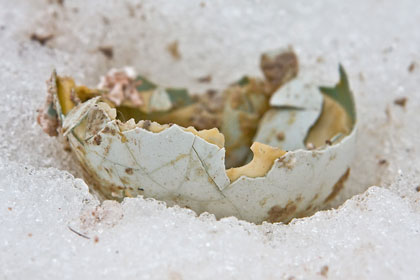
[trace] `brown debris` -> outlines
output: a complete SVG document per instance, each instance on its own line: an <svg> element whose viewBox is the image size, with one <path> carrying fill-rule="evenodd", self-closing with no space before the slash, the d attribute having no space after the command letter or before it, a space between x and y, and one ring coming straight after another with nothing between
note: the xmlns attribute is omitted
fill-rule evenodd
<svg viewBox="0 0 420 280"><path fill-rule="evenodd" d="M191 125L200 130L203 129L209 129L215 127L220 127L221 125L222 114L224 101L222 96L218 95L212 91L208 91L206 94L199 96L193 113L191 119Z"/></svg>
<svg viewBox="0 0 420 280"><path fill-rule="evenodd" d="M98 48L98 49L106 58L111 59L113 58L114 54L113 47L111 46L101 46L99 47Z"/></svg>
<svg viewBox="0 0 420 280"><path fill-rule="evenodd" d="M82 237L86 239L90 239L91 238L87 236L81 233L80 233L69 226L68 225L68 229L72 232L76 234L81 237Z"/></svg>
<svg viewBox="0 0 420 280"><path fill-rule="evenodd" d="M413 62L409 65L408 70L411 74L415 69L416 67L416 64L417 63Z"/></svg>
<svg viewBox="0 0 420 280"><path fill-rule="evenodd" d="M420 185L418 186L417 186L415 190L418 192L420 192Z"/></svg>
<svg viewBox="0 0 420 280"><path fill-rule="evenodd" d="M167 45L167 49L170 54L175 60L179 60L181 57L181 55L179 51L179 44L177 40L175 40Z"/></svg>
<svg viewBox="0 0 420 280"><path fill-rule="evenodd" d="M350 168L347 169L347 170L340 178L336 183L334 186L332 191L328 197L324 200L324 203L328 202L335 198L338 194L344 187L344 184L348 178L350 174Z"/></svg>
<svg viewBox="0 0 420 280"><path fill-rule="evenodd" d="M44 45L50 40L54 38L54 36L55 35L51 34L44 35L36 33L32 33L30 37L30 38L32 41L36 41L42 45Z"/></svg>
<svg viewBox="0 0 420 280"><path fill-rule="evenodd" d="M145 120L143 123L142 128L148 130L149 129L151 125L151 121L149 120Z"/></svg>
<svg viewBox="0 0 420 280"><path fill-rule="evenodd" d="M11 211L12 211L12 207L8 207L8 210Z"/></svg>
<svg viewBox="0 0 420 280"><path fill-rule="evenodd" d="M278 165L279 168L287 168L288 170L292 170L294 168L295 164L295 158L293 157L288 157L286 160L286 156L283 156L278 159L279 164Z"/></svg>
<svg viewBox="0 0 420 280"><path fill-rule="evenodd" d="M49 4L57 4L63 6L65 1L66 0L49 0L49 2L48 0Z"/></svg>
<svg viewBox="0 0 420 280"><path fill-rule="evenodd" d="M197 79L198 82L203 83L207 83L211 82L212 78L212 76L210 75L206 75L208 76L204 76Z"/></svg>
<svg viewBox="0 0 420 280"><path fill-rule="evenodd" d="M93 141L96 145L100 145L102 140L102 137L99 135L95 135Z"/></svg>
<svg viewBox="0 0 420 280"><path fill-rule="evenodd" d="M108 17L104 16L102 16L102 20L105 25L109 25L110 23L110 19Z"/></svg>
<svg viewBox="0 0 420 280"><path fill-rule="evenodd" d="M320 273L322 276L327 277L329 268L327 265L326 265L322 267Z"/></svg>
<svg viewBox="0 0 420 280"><path fill-rule="evenodd" d="M191 122L194 127L199 130L203 129L207 129L215 127L220 127L221 123L221 121L219 115L212 113L205 105L201 104L198 104L194 114L191 118Z"/></svg>
<svg viewBox="0 0 420 280"><path fill-rule="evenodd" d="M388 163L389 162L385 159L380 159L378 162L379 165L384 165Z"/></svg>
<svg viewBox="0 0 420 280"><path fill-rule="evenodd" d="M126 6L127 4L128 13L130 17L135 17L136 15L135 8L129 4L127 2Z"/></svg>
<svg viewBox="0 0 420 280"><path fill-rule="evenodd" d="M282 52L274 57L270 57L269 55L265 54L261 56L260 66L267 80L272 86L275 89L282 85L297 75L298 71L298 60L296 54L290 48L289 50Z"/></svg>
<svg viewBox="0 0 420 280"><path fill-rule="evenodd" d="M99 242L99 238L100 237L96 236L94 238L94 243L98 243Z"/></svg>
<svg viewBox="0 0 420 280"><path fill-rule="evenodd" d="M408 99L405 97L400 97L402 98L398 98L394 100L394 104L402 107L405 107L406 103Z"/></svg>

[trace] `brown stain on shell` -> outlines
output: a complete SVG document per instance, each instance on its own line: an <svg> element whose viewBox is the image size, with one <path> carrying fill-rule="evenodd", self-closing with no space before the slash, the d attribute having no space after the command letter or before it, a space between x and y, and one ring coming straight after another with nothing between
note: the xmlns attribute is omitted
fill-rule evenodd
<svg viewBox="0 0 420 280"><path fill-rule="evenodd" d="M324 203L328 202L335 198L338 194L344 187L344 184L348 178L350 174L350 169L349 167L346 171L335 184L332 191L329 195L324 201Z"/></svg>
<svg viewBox="0 0 420 280"><path fill-rule="evenodd" d="M294 111L292 111L289 116L288 123L291 127L295 122L296 120L296 112Z"/></svg>
<svg viewBox="0 0 420 280"><path fill-rule="evenodd" d="M127 174L132 175L133 173L133 169L131 168L126 168L125 171Z"/></svg>
<svg viewBox="0 0 420 280"><path fill-rule="evenodd" d="M295 161L294 157L285 158L287 157L285 156L283 156L279 158L278 161L279 162L277 166L279 167L277 168L285 168L289 170L291 170L293 169L295 165Z"/></svg>
<svg viewBox="0 0 420 280"><path fill-rule="evenodd" d="M280 141L284 141L285 137L285 136L284 132L278 132L276 136L277 140Z"/></svg>
<svg viewBox="0 0 420 280"><path fill-rule="evenodd" d="M109 169L105 167L104 168L104 169L111 178L113 175L112 171Z"/></svg>
<svg viewBox="0 0 420 280"><path fill-rule="evenodd" d="M106 126L102 131L102 133L107 134L109 133L110 134L114 136L115 134L116 136L117 131L113 129L112 129L108 126Z"/></svg>
<svg viewBox="0 0 420 280"><path fill-rule="evenodd" d="M307 207L303 210L298 210L299 207L304 200L303 194L298 194L294 200L289 200L285 206L283 207L279 205L273 205L268 212L268 217L264 220L274 223L278 222L289 223L292 219L297 218L308 217L320 209L312 203L320 196L317 194L312 198ZM263 202L265 205L265 203L264 198L260 203L261 207Z"/></svg>
<svg viewBox="0 0 420 280"><path fill-rule="evenodd" d="M96 145L100 145L102 140L102 137L100 135L96 135L93 139L93 141Z"/></svg>
<svg viewBox="0 0 420 280"><path fill-rule="evenodd" d="M118 132L121 137L121 141L122 143L126 143L128 141L127 137L123 134L124 133Z"/></svg>
<svg viewBox="0 0 420 280"><path fill-rule="evenodd" d="M273 223L276 222L283 222L289 220L292 215L296 212L297 208L297 207L294 201L289 201L284 208L278 205L272 206L268 212L268 217L266 220Z"/></svg>
<svg viewBox="0 0 420 280"><path fill-rule="evenodd" d="M316 193L312 199L311 202L313 202L317 200L319 196L319 193Z"/></svg>

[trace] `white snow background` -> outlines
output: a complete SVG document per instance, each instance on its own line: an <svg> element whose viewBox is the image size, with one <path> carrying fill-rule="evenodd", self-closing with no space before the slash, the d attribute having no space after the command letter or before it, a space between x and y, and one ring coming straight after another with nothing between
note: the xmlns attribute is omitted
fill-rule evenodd
<svg viewBox="0 0 420 280"><path fill-rule="evenodd" d="M166 1L82 1L0 0L0 279L335 279L420 279L420 193L416 190L420 185L420 111L420 2L416 0L291 1L223 0L206 1L190 0ZM293 220L289 225L265 223L259 226L228 217L217 222L209 213L198 216L188 209L170 208L152 199L127 199L121 204L109 201L101 203L89 193L75 162L56 140L45 135L36 123L36 109L43 104L46 88L45 82L54 67L61 74L74 76L78 82L94 86L108 68L131 65L154 81L167 86L187 86L196 91L212 88L221 88L245 74L261 75L258 66L260 52L291 44L298 53L302 67L313 69L314 78L324 81L323 85L333 85L338 79L338 63L345 65L357 102L359 131L356 155L346 187L332 205L335 209L319 212L310 217ZM181 57L178 61L167 52L167 45L177 40ZM43 45L30 39L32 34L54 36ZM99 47L113 47L113 57L109 58L99 51ZM199 83L196 79L211 74L212 83ZM394 99L407 97L406 107L394 104Z"/></svg>

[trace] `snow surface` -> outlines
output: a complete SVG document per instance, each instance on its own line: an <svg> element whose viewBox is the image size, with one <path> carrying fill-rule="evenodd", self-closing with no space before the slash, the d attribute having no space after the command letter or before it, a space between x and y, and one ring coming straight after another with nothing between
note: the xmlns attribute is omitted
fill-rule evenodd
<svg viewBox="0 0 420 280"><path fill-rule="evenodd" d="M293 1L222 0L204 1L98 1L58 1L24 0L14 1L0 0L0 93L2 105L0 124L0 279L7 279L215 279L420 279L420 193L416 190L420 183L420 150L417 146L420 135L420 34L417 27L420 23L420 2L415 0ZM292 44L298 54L303 67L314 71L314 79L325 85L333 84L338 79L337 66L340 61L346 67L358 106L359 130L358 147L350 178L344 190L333 203L339 209L319 212L311 217L295 220L288 224L265 224L258 226L231 217L217 221L208 213L197 217L192 211L176 207L170 208L152 199L127 199L121 204L108 201L101 203L90 193L75 162L56 140L45 135L36 123L36 109L43 104L46 89L45 82L54 67L61 74L73 75L80 82L94 85L109 68L130 64L156 82L170 86L188 86L197 91L209 88L221 88L246 73L259 75L258 60L261 51ZM55 36L44 45L30 39L33 33ZM177 40L181 59L171 56L166 47ZM98 48L113 47L113 58L109 59ZM211 74L212 83L199 83L196 79ZM394 99L407 97L406 107L394 104Z"/></svg>

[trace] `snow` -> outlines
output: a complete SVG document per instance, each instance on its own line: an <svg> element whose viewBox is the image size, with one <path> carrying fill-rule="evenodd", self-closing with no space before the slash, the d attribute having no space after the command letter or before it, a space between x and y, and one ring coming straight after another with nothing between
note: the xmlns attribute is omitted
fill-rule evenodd
<svg viewBox="0 0 420 280"><path fill-rule="evenodd" d="M111 279L116 278L175 279L419 279L420 271L417 261L420 256L420 194L416 189L420 184L420 151L416 145L420 135L419 98L420 78L420 35L415 27L420 22L420 3L414 0L296 1L186 1L63 1L12 1L0 0L0 94L3 107L0 122L0 277L6 279ZM331 205L338 208L293 221L289 224L265 224L258 226L232 217L217 221L210 215L196 216L192 211L175 207L169 208L155 200L139 198L127 199L121 204L108 201L101 203L90 193L75 162L58 141L45 135L36 123L36 109L43 104L46 89L45 82L54 67L61 74L72 75L80 82L94 85L109 68L132 65L140 72L161 84L174 87L187 85L195 91L222 87L246 74L262 75L258 72L259 55L262 51L292 44L306 72L311 70L322 85L333 85L338 79L337 66L340 61L346 68L358 107L359 133L356 155L346 187ZM177 40L181 59L173 58L166 47ZM55 36L43 45L29 38L34 34ZM112 46L113 55L110 59L97 48ZM406 106L394 105L394 99L407 97ZM212 75L211 83L199 83L197 78Z"/></svg>

